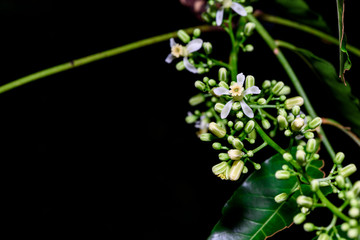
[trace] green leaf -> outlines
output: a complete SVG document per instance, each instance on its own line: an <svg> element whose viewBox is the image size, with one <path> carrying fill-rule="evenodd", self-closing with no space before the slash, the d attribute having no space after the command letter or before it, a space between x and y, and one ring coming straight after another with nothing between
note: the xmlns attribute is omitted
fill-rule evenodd
<svg viewBox="0 0 360 240"><path fill-rule="evenodd" d="M222 212L223 216L213 229L209 238L210 240L227 239L248 239L257 240L264 239L291 225L294 216L299 210L296 203L296 198L298 195L298 191L293 194L287 201L279 204L274 201L274 197L279 194L284 192L290 194L296 190L299 185L296 178L292 177L287 180L277 180L275 177L275 172L281 169L283 164L286 164L281 155L278 154L263 162L261 170L253 172L236 191L224 207Z"/></svg>
<svg viewBox="0 0 360 240"><path fill-rule="evenodd" d="M352 64L350 60L349 54L346 48L346 37L344 27L344 13L345 1L343 0L337 0L338 20L339 39L340 65L339 72L339 76L345 85L346 85L345 76L345 72L351 69Z"/></svg>
<svg viewBox="0 0 360 240"><path fill-rule="evenodd" d="M346 86L342 83L338 81L338 76L335 67L329 62L315 55L308 50L296 47L288 43L282 45L288 48L297 53L301 56L313 71L320 81L321 80L325 84L332 94L332 99L336 103L334 107L337 109L334 109L342 115L349 123L353 132L360 136L360 108L359 99L352 95L350 86L348 83Z"/></svg>

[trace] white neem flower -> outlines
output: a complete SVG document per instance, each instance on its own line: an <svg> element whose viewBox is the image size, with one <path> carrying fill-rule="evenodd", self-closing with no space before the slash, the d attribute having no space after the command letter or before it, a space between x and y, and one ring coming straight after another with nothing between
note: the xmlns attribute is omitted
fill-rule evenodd
<svg viewBox="0 0 360 240"><path fill-rule="evenodd" d="M224 119L229 115L231 109L233 104L235 101L239 101L244 114L250 118L254 118L254 114L252 110L247 104L244 100L244 97L249 94L258 94L262 91L256 86L253 86L245 90L244 89L243 85L245 80L245 77L243 73L241 73L237 75L237 82L232 85L229 90L223 87L219 87L214 89L214 93L218 96L225 95L230 95L234 98L233 99L226 103L224 107L221 112L221 118Z"/></svg>
<svg viewBox="0 0 360 240"><path fill-rule="evenodd" d="M247 14L246 10L245 9L241 4L234 2L231 0L223 0L222 6L220 8L216 13L216 22L217 26L219 26L221 25L223 21L224 9L228 9L230 8L234 11L241 16L246 16Z"/></svg>
<svg viewBox="0 0 360 240"><path fill-rule="evenodd" d="M172 37L170 40L171 53L166 57L165 62L170 63L176 58L183 57L183 60L185 68L189 71L193 73L198 73L197 69L189 62L188 57L191 53L197 51L202 47L203 41L202 39L195 39L191 41L185 46L183 46L175 42L175 41Z"/></svg>

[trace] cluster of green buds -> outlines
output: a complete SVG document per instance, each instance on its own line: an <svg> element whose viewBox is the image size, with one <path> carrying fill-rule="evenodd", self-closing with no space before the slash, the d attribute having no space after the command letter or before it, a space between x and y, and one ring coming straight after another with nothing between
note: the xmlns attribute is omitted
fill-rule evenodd
<svg viewBox="0 0 360 240"><path fill-rule="evenodd" d="M280 180L286 180L296 176L302 193L296 198L296 202L300 208L300 213L296 214L293 219L295 224L303 224L304 230L308 232L315 231L319 239L324 240L329 240L333 238L339 239L343 239L340 234L340 228L344 232L349 239L357 239L360 235L360 180L352 184L349 177L357 171L355 164L342 165L345 157L344 153L338 151L333 160L334 165L329 175L321 178L315 178L316 174L312 173L309 169L314 161L319 161L320 156L316 152L318 148L317 141L313 138L309 138L306 143L302 141L293 154L287 152L283 154L283 159L288 163L275 173L275 177ZM327 226L317 226L311 222L306 222L307 215L311 213L316 207L326 207L333 212L333 221ZM336 194L343 203L340 207L337 207L326 198L326 194ZM275 201L280 203L287 200L290 196L285 193L281 193L275 197ZM319 121L316 117L308 124L310 128L315 128ZM336 226L339 225L339 218L342 222L339 230ZM290 194L295 194L296 190Z"/></svg>

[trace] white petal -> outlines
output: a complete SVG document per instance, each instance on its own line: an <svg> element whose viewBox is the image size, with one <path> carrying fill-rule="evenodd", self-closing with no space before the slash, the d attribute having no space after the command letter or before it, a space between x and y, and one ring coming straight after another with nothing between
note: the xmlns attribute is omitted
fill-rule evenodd
<svg viewBox="0 0 360 240"><path fill-rule="evenodd" d="M258 94L262 91L256 86L253 86L249 88L244 91L243 94L245 96L248 94Z"/></svg>
<svg viewBox="0 0 360 240"><path fill-rule="evenodd" d="M194 52L198 50L202 47L203 41L202 39L195 39L191 41L187 44L186 48L188 52L189 53L190 53Z"/></svg>
<svg viewBox="0 0 360 240"><path fill-rule="evenodd" d="M165 60L166 63L171 63L175 58L175 56L174 56L170 53Z"/></svg>
<svg viewBox="0 0 360 240"><path fill-rule="evenodd" d="M241 73L237 75L237 83L238 85L243 86L243 85L245 78L244 74L242 73Z"/></svg>
<svg viewBox="0 0 360 240"><path fill-rule="evenodd" d="M170 41L170 45L171 49L175 44L176 46L176 43L173 37L172 39L171 37Z"/></svg>
<svg viewBox="0 0 360 240"><path fill-rule="evenodd" d="M213 90L216 95L219 96L229 94L229 90L223 87L220 87L216 88Z"/></svg>
<svg viewBox="0 0 360 240"><path fill-rule="evenodd" d="M184 57L183 60L185 68L189 71L193 73L198 73L197 69L188 61L187 57Z"/></svg>
<svg viewBox="0 0 360 240"><path fill-rule="evenodd" d="M242 16L247 16L247 13L245 9L241 4L234 2L232 2L231 7L236 13Z"/></svg>
<svg viewBox="0 0 360 240"><path fill-rule="evenodd" d="M244 114L250 118L253 118L254 116L254 114L252 110L243 99L242 101L240 101L241 106L244 113Z"/></svg>
<svg viewBox="0 0 360 240"><path fill-rule="evenodd" d="M220 26L222 23L223 22L224 8L219 8L221 9L217 10L216 15L216 22L217 26Z"/></svg>
<svg viewBox="0 0 360 240"><path fill-rule="evenodd" d="M225 119L229 114L231 110L233 104L233 100L229 100L231 101L227 102L223 109L222 108L221 114L222 115L220 115L222 119Z"/></svg>

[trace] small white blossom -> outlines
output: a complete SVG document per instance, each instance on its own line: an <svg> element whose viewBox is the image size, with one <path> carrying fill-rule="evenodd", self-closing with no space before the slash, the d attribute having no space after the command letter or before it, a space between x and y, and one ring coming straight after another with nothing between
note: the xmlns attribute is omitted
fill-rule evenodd
<svg viewBox="0 0 360 240"><path fill-rule="evenodd" d="M244 114L250 118L254 118L254 114L252 110L244 100L244 97L249 94L258 94L262 91L256 86L253 86L245 90L244 89L243 85L245 80L245 77L243 73L241 73L237 75L237 82L232 85L229 90L223 87L219 87L214 89L214 93L218 96L226 95L230 95L234 98L229 101L226 104L222 110L220 115L222 119L225 119L229 114L233 104L235 101L239 101Z"/></svg>
<svg viewBox="0 0 360 240"><path fill-rule="evenodd" d="M217 26L219 26L221 25L223 21L224 9L228 9L230 8L234 11L241 16L246 16L247 14L246 10L245 9L241 4L234 2L231 0L223 0L222 3L222 5L218 11L217 9L216 16L216 22Z"/></svg>
<svg viewBox="0 0 360 240"><path fill-rule="evenodd" d="M172 37L170 40L171 53L166 57L165 62L170 63L176 58L183 57L183 60L185 68L189 71L193 73L198 73L198 72L195 66L194 66L189 62L188 57L191 53L197 51L202 47L203 41L202 39L195 39L191 41L185 46L183 46L175 42L175 41Z"/></svg>

